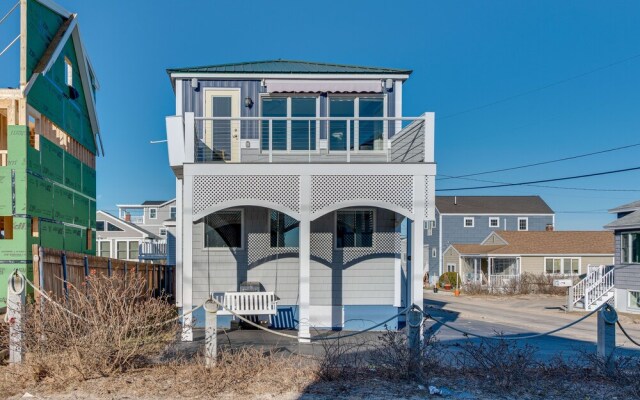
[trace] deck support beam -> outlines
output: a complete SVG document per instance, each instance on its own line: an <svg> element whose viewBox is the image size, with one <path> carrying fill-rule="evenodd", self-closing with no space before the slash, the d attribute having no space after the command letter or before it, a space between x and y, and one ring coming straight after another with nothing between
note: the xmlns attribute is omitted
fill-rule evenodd
<svg viewBox="0 0 640 400"><path fill-rule="evenodd" d="M193 263L193 176L185 176L183 180L183 188L182 192L183 204L182 229L182 286L182 309L184 313L191 311L193 307L193 281L192 277ZM193 329L192 331L193 319L192 314L187 314L183 318L182 341L193 341Z"/></svg>
<svg viewBox="0 0 640 400"><path fill-rule="evenodd" d="M300 177L301 217L299 223L299 259L300 263L299 278L299 290L298 343L308 343L310 335L310 266L311 262L310 245L310 211L311 189L311 178L308 174Z"/></svg>

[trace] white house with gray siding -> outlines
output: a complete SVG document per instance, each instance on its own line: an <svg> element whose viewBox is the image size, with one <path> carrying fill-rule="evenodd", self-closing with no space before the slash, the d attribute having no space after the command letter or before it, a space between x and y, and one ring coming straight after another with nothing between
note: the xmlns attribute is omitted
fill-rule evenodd
<svg viewBox="0 0 640 400"><path fill-rule="evenodd" d="M425 268L429 275L429 280L432 284L436 282L441 274L447 271L447 266L443 254L452 244L481 244L493 231L538 231L553 230L555 225L555 213L540 196L436 196L436 202L435 221L425 226L425 243L429 250Z"/></svg>
<svg viewBox="0 0 640 400"><path fill-rule="evenodd" d="M615 296L616 308L622 312L640 313L640 200L608 210L618 218L604 227L613 231L615 235Z"/></svg>
<svg viewBox="0 0 640 400"><path fill-rule="evenodd" d="M210 295L232 298L250 281L277 300L277 310L270 317L273 328L297 328L300 342L309 337L311 328L363 329L395 315L409 304L422 305L424 223L435 219L434 113L427 113L414 117L403 117L402 89L412 72L408 70L279 60L167 70L175 93L175 115L166 118L170 164L176 176L177 209L176 224L177 304L188 311L208 300ZM408 243L410 263L401 262L402 240ZM231 316L218 316L219 325L229 324ZM192 330L184 329L183 340L192 340ZM404 322L396 317L389 325L395 328ZM185 327L192 325L191 315L184 318ZM195 313L196 320L203 321L202 314Z"/></svg>

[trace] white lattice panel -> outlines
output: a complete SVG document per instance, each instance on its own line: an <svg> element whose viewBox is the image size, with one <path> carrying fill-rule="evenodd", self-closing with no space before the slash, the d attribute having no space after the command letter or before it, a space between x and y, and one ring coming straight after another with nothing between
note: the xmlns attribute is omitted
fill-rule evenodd
<svg viewBox="0 0 640 400"><path fill-rule="evenodd" d="M250 233L248 236L247 256L249 265L251 268L254 264L258 265L265 262L293 256L298 258L299 249L296 247L291 247L283 248L271 247L271 237L269 232L264 233Z"/></svg>
<svg viewBox="0 0 640 400"><path fill-rule="evenodd" d="M413 177L408 175L394 176L377 176L373 175L353 176L341 176L319 175L312 178L311 212L314 213L326 207L342 202L354 200L367 200L378 201L392 204L413 213Z"/></svg>
<svg viewBox="0 0 640 400"><path fill-rule="evenodd" d="M323 261L328 264L340 264L347 265L353 262L361 261L365 259L392 255L393 254L400 254L401 249L400 242L400 234L396 232L373 232L373 239L374 246L370 248L351 248L335 249L333 234L326 232L321 233L311 233L311 253L312 257Z"/></svg>
<svg viewBox="0 0 640 400"><path fill-rule="evenodd" d="M300 182L298 176L194 176L193 203L194 213L197 214L212 206L230 201L245 200L258 201L255 205L259 205L259 201L264 201L278 204L296 212L300 212Z"/></svg>

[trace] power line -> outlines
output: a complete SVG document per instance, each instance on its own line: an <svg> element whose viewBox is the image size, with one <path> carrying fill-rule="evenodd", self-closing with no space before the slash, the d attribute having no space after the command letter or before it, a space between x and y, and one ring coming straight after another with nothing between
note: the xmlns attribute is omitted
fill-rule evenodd
<svg viewBox="0 0 640 400"><path fill-rule="evenodd" d="M18 35L15 39L0 52L0 56L1 56L13 46L17 41L20 37L20 35Z"/></svg>
<svg viewBox="0 0 640 400"><path fill-rule="evenodd" d="M597 155L620 150L631 148L640 146L640 143L635 143L633 144L587 153L577 155L563 158L539 162L512 167L509 167L493 170L469 174L460 175L456 176L449 176L436 180L444 180L461 178L473 176L483 175L514 170L549 164L581 158Z"/></svg>
<svg viewBox="0 0 640 400"><path fill-rule="evenodd" d="M594 188L572 187L568 187L548 185L527 184L522 186L538 187L543 188L565 190L587 191L608 192L640 192L640 189L616 189ZM498 184L511 184L508 182L497 181L480 179L458 177L446 175L441 175L447 177L443 179L458 179L463 180L480 182Z"/></svg>
<svg viewBox="0 0 640 400"><path fill-rule="evenodd" d="M452 191L473 190L491 188L529 185L533 184L551 182L568 180L599 176L619 173L632 171L636 170L640 170L640 166L630 168L608 171L588 174L573 176L540 180L523 182L515 183L506 183L502 184L490 185L471 187L455 188L447 189L436 189L436 191Z"/></svg>
<svg viewBox="0 0 640 400"><path fill-rule="evenodd" d="M639 58L640 58L640 54L636 54L629 57L619 60L573 76L553 82L537 88L532 89L485 104L469 108L440 118L442 120L456 117L460 115L479 110L499 104L534 93L578 79L583 77Z"/></svg>
<svg viewBox="0 0 640 400"><path fill-rule="evenodd" d="M2 24L17 8L20 4L19 0L10 10L5 16L0 19L0 24Z"/></svg>

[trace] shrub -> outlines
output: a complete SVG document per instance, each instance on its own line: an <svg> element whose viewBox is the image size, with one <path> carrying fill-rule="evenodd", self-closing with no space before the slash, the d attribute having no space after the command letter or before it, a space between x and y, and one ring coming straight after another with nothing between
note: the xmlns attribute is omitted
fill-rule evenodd
<svg viewBox="0 0 640 400"><path fill-rule="evenodd" d="M452 288L458 288L459 283L461 284L462 282L459 277L459 274L456 272L445 272L440 276L439 281L439 286L443 288L446 283L451 284Z"/></svg>
<svg viewBox="0 0 640 400"><path fill-rule="evenodd" d="M24 346L26 353L24 365L36 382L49 377L60 383L107 376L146 364L163 353L168 344L177 339L178 325L177 321L165 324L160 324L176 316L175 308L163 300L150 297L143 279L130 277L125 280L120 277L107 277L103 275L92 275L81 288L70 286L68 299L62 303L64 307L77 315L73 316L54 303L42 299L41 303L27 306L24 327Z"/></svg>

